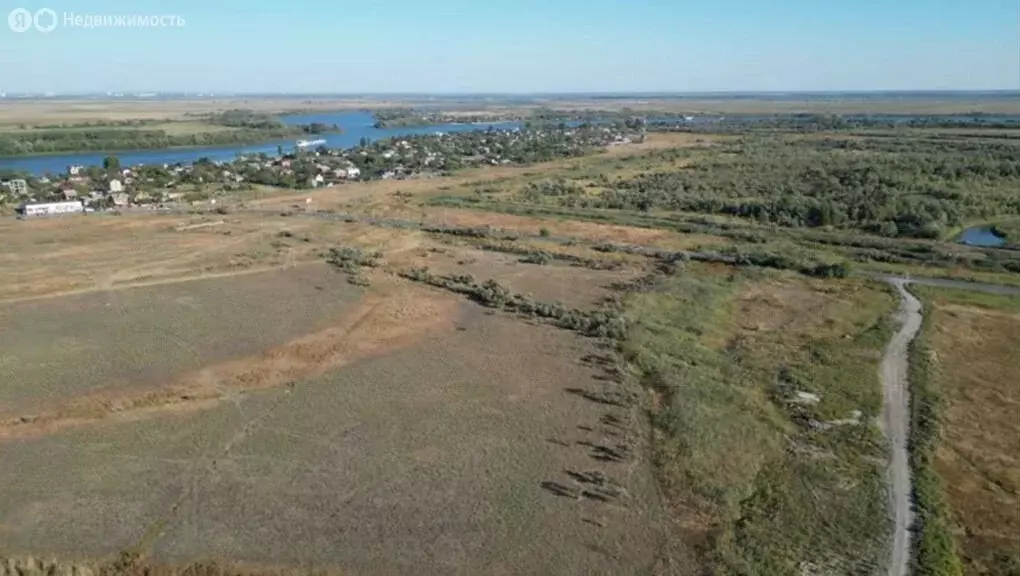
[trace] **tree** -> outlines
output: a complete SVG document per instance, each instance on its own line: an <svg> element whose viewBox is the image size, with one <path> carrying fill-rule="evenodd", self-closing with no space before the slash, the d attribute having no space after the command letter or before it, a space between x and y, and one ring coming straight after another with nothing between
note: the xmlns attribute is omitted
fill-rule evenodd
<svg viewBox="0 0 1020 576"><path fill-rule="evenodd" d="M108 171L120 171L120 162L118 157L114 155L110 155L105 157L103 161L103 168Z"/></svg>
<svg viewBox="0 0 1020 576"><path fill-rule="evenodd" d="M284 155L284 151L282 145L278 145L277 148L277 156L283 157L282 156Z"/></svg>

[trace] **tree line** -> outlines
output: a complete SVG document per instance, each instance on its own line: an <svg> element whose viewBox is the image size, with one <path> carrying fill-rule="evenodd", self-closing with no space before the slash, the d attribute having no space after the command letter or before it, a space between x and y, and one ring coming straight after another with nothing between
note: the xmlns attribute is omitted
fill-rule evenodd
<svg viewBox="0 0 1020 576"><path fill-rule="evenodd" d="M863 139L790 139L750 136L733 146L682 169L643 172L632 177L612 179L603 175L596 177L597 194L568 181L531 184L518 191L518 199L531 202L544 201L568 207L661 211L678 211L729 215L786 227L828 227L859 230L886 236L936 238L948 227L957 226L969 220L1003 214L1020 214L1020 154L1012 144L970 140L929 142L914 140Z"/></svg>

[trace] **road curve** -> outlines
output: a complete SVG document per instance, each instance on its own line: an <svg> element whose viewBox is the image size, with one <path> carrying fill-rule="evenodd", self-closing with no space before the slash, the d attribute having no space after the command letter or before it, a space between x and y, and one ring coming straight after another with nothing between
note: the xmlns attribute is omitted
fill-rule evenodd
<svg viewBox="0 0 1020 576"><path fill-rule="evenodd" d="M891 445L891 456L887 473L890 489L890 507L894 520L894 528L891 553L888 568L888 576L908 576L911 556L911 531L913 520L911 480L908 446L909 436L909 398L908 367L909 345L918 333L922 322L921 302L905 288L908 281L902 278L885 278L896 289L902 300L896 316L902 326L887 345L880 369L884 401L880 425Z"/></svg>

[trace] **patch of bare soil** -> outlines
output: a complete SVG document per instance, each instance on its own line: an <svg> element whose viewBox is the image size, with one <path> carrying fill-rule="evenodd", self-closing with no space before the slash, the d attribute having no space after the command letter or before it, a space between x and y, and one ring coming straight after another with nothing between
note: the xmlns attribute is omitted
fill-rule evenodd
<svg viewBox="0 0 1020 576"><path fill-rule="evenodd" d="M795 326L801 327L810 326L813 321L819 321L822 311L832 302L832 297L803 283L777 282L757 283L740 296L737 322L743 329L758 332L789 329Z"/></svg>

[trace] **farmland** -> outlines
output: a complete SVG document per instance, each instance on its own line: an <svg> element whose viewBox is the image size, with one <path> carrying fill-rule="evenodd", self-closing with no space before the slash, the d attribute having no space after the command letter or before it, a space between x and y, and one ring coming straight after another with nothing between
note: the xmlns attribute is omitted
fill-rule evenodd
<svg viewBox="0 0 1020 576"><path fill-rule="evenodd" d="M969 574L1007 574L1017 571L1020 554L1015 537L1018 527L1016 496L1020 480L1017 476L1018 433L1016 416L1018 371L1017 352L1020 347L1020 301L1015 297L978 295L956 290L925 288L919 290L932 311L927 330L926 352L929 356L930 395L939 407L941 439L935 448L932 469L942 494L946 526L965 572Z"/></svg>
<svg viewBox="0 0 1020 576"><path fill-rule="evenodd" d="M897 294L872 275L895 272L1020 285L1015 250L961 246L945 240L953 226L1010 218L1017 207L1007 192L1018 176L1005 143L977 144L959 134L937 146L913 140L892 148L876 133L813 135L771 130L764 134L651 132L642 144L533 165L474 168L431 179L362 182L301 192L262 187L220 195L216 207L1 222L0 335L0 485L12 487L0 494L0 553L83 563L116 573L142 564L173 572L197 562L239 573L309 568L335 573L571 573L744 574L885 573L892 530L886 499L887 444L877 423L884 404L878 365L896 326ZM924 331L939 358L947 435L934 469L963 489L947 491L952 522L968 527L960 552L969 567L1001 566L993 512L972 503L993 492L986 478L1008 478L1010 446L989 445L978 477L952 456L1009 427L995 418L996 430L967 427L988 398L1007 396L1009 338L1015 310L989 296L966 302L919 291L934 306ZM813 188L829 181L885 200L874 214ZM994 379L976 388L970 362L980 350ZM946 169L935 179L914 170L927 161ZM794 160L798 149L833 178ZM881 170L857 180L867 156Z"/></svg>

